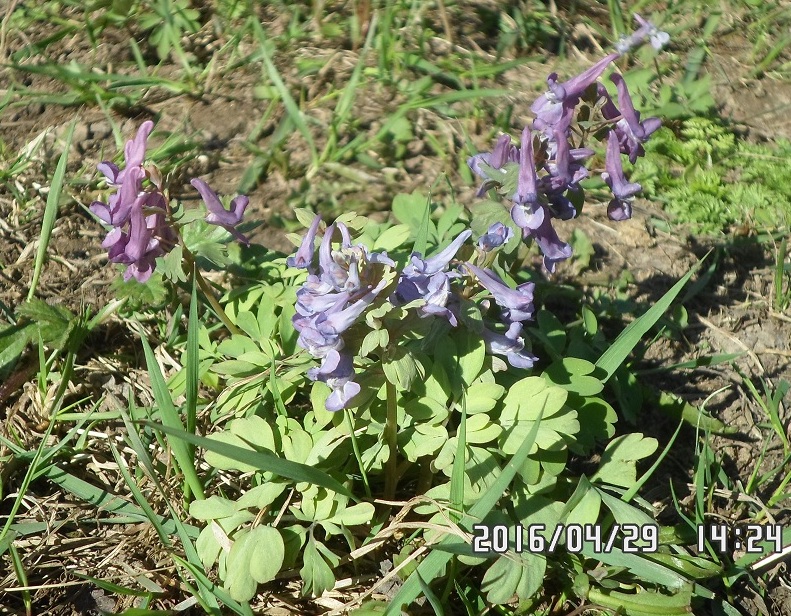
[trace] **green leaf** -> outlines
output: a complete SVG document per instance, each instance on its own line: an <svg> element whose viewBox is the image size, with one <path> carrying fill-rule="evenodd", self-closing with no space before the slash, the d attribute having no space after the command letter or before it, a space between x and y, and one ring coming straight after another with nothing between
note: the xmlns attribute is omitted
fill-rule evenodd
<svg viewBox="0 0 791 616"><path fill-rule="evenodd" d="M21 355L36 330L32 324L22 325L12 325L0 331L0 377L4 377L3 370L17 360Z"/></svg>
<svg viewBox="0 0 791 616"><path fill-rule="evenodd" d="M409 226L405 224L398 224L387 229L377 237L374 243L373 250L378 251L393 251L401 247L407 240L410 237L411 231Z"/></svg>
<svg viewBox="0 0 791 616"><path fill-rule="evenodd" d="M418 423L412 430L404 431L410 437L403 445L404 452L408 460L415 462L422 456L434 454L438 451L448 439L448 432L444 426L424 423Z"/></svg>
<svg viewBox="0 0 791 616"><path fill-rule="evenodd" d="M499 441L503 452L509 454L518 450L527 434L531 431L537 418L537 412L541 411L544 417L535 440L536 449L559 451L559 447L565 449L566 438L572 438L580 429L576 411L565 406L568 395L566 390L550 384L543 377L527 377L512 385L503 402L503 409L498 423L504 429ZM549 462L551 456L545 455L545 461Z"/></svg>
<svg viewBox="0 0 791 616"><path fill-rule="evenodd" d="M63 348L67 345L69 334L77 324L77 318L71 311L64 307L50 305L44 301L34 298L23 303L18 309L18 314L27 319L37 326L43 342L56 348Z"/></svg>
<svg viewBox="0 0 791 616"><path fill-rule="evenodd" d="M560 361L552 363L544 372L544 376L557 385L569 391L574 392L584 397L595 396L603 390L604 384L597 378L589 375L595 371L595 365L583 359L571 357L565 357Z"/></svg>
<svg viewBox="0 0 791 616"><path fill-rule="evenodd" d="M466 399L466 410L469 415L473 415L479 413L487 413L493 409L496 405L498 400L502 397L505 392L505 388L499 384L493 383L486 383L476 382L467 390Z"/></svg>
<svg viewBox="0 0 791 616"><path fill-rule="evenodd" d="M409 400L404 405L404 409L406 413L416 420L433 424L437 424L443 422L448 416L449 412L446 406L442 404L435 399L430 397L422 397Z"/></svg>
<svg viewBox="0 0 791 616"><path fill-rule="evenodd" d="M174 283L187 282L187 276L184 271L183 260L183 250L181 244L176 244L168 254L163 257L157 257L157 268L161 273L163 277Z"/></svg>
<svg viewBox="0 0 791 616"><path fill-rule="evenodd" d="M190 515L195 518L201 520L210 520L230 517L238 512L236 504L227 499L214 495L207 499L191 502L189 509Z"/></svg>
<svg viewBox="0 0 791 616"><path fill-rule="evenodd" d="M303 596L320 596L327 590L331 590L335 584L335 577L332 570L320 552L317 547L317 541L311 536L308 541L303 552L303 566L300 570L300 575L304 583L302 592Z"/></svg>
<svg viewBox="0 0 791 616"><path fill-rule="evenodd" d="M597 523L601 506L601 497L598 492L594 489L589 488L582 497L566 518L565 523L567 525L577 524L582 525L588 524L592 525Z"/></svg>
<svg viewBox="0 0 791 616"><path fill-rule="evenodd" d="M481 591L486 593L486 600L495 604L503 604L509 602L515 594L522 576L522 569L520 565L515 563L509 558L505 556L500 556L486 572L481 583Z"/></svg>
<svg viewBox="0 0 791 616"><path fill-rule="evenodd" d="M499 557L487 571L481 584L481 590L487 593L487 600L496 604L508 603L515 593L522 601L529 601L538 591L542 586L547 564L545 556L528 552L524 552L518 555L510 553Z"/></svg>
<svg viewBox="0 0 791 616"><path fill-rule="evenodd" d="M264 583L272 580L279 571L283 563L284 553L284 545L282 537L276 529L270 526L260 525L247 532L243 531L238 533L226 559L225 586L232 598L238 601L247 601L255 595L258 583Z"/></svg>
<svg viewBox="0 0 791 616"><path fill-rule="evenodd" d="M370 523L374 519L375 507L370 503L360 503L343 509L331 517L322 521L349 526L361 525Z"/></svg>
<svg viewBox="0 0 791 616"><path fill-rule="evenodd" d="M402 391L410 391L413 382L419 374L423 378L422 368L415 359L411 352L403 347L396 347L391 356L386 360L382 362L382 367L387 379Z"/></svg>
<svg viewBox="0 0 791 616"><path fill-rule="evenodd" d="M248 535L248 543L253 543L253 551L250 561L250 574L259 583L264 583L273 580L283 564L284 554L284 543L282 537L277 529L266 525L259 525L252 529Z"/></svg>
<svg viewBox="0 0 791 616"><path fill-rule="evenodd" d="M502 432L501 426L492 422L490 418L484 414L478 414L472 416L467 419L466 428L466 439L468 444L482 444L491 442L498 438Z"/></svg>
<svg viewBox="0 0 791 616"><path fill-rule="evenodd" d="M598 471L591 477L591 481L598 481L628 488L636 481L636 461L654 454L658 446L657 440L638 433L631 433L613 439L602 454Z"/></svg>
<svg viewBox="0 0 791 616"><path fill-rule="evenodd" d="M599 496L601 500L611 512L616 522L621 525L628 524L635 524L642 526L655 524L654 519L642 510L610 494L606 491L595 487L594 490Z"/></svg>
<svg viewBox="0 0 791 616"><path fill-rule="evenodd" d="M261 510L267 507L273 503L282 492L286 489L287 485L285 482L268 482L254 487L246 491L236 502L236 508L240 509L250 507Z"/></svg>

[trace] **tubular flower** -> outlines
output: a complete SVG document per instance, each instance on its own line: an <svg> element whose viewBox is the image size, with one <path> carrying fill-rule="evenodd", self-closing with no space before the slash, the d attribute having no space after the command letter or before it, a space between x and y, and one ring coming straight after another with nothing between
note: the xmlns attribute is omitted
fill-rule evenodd
<svg viewBox="0 0 791 616"><path fill-rule="evenodd" d="M607 170L601 174L602 178L612 191L614 197L608 206L608 215L612 220L619 221L625 220L631 217L631 198L641 190L640 184L627 182L622 166L621 155L618 143L618 138L614 130L609 132L605 166Z"/></svg>
<svg viewBox="0 0 791 616"><path fill-rule="evenodd" d="M491 293L496 303L501 307L504 320L509 323L520 322L532 319L534 314L533 297L535 284L531 282L524 283L513 289L508 286L492 271L479 268L468 262L464 265L478 280L481 285Z"/></svg>
<svg viewBox="0 0 791 616"><path fill-rule="evenodd" d="M539 358L525 350L525 341L521 333L523 325L518 322L513 322L509 327L505 334L500 334L484 327L482 335L487 351L492 354L500 355L504 355L509 363L514 367L519 368L531 368Z"/></svg>
<svg viewBox="0 0 791 616"><path fill-rule="evenodd" d="M206 222L223 227L238 240L245 245L249 245L249 240L235 228L241 221L249 201L248 196L240 195L234 198L231 202L229 211L224 208L216 192L211 189L206 182L198 178L193 178L190 183L199 193L209 212L205 218Z"/></svg>
<svg viewBox="0 0 791 616"><path fill-rule="evenodd" d="M338 353L335 349L328 353L320 367L309 369L308 376L311 380L324 382L333 390L326 400L325 405L328 411L338 411L346 408L352 398L360 392L360 386L351 380L354 375L353 359L350 355Z"/></svg>
<svg viewBox="0 0 791 616"><path fill-rule="evenodd" d="M620 110L613 104L605 89L605 104L602 108L602 113L607 120L617 120L613 130L617 135L621 152L628 155L630 161L633 165L637 158L644 155L644 149L642 144L646 142L652 133L656 131L661 125L661 120L655 117L649 118L641 122L639 113L635 110L625 82L622 76L614 73L609 79L616 85Z"/></svg>
<svg viewBox="0 0 791 616"><path fill-rule="evenodd" d="M478 245L483 251L488 252L505 244L513 237L514 233L512 229L500 222L495 222L488 228L487 232L478 239Z"/></svg>
<svg viewBox="0 0 791 616"><path fill-rule="evenodd" d="M538 197L538 179L536 173L531 130L526 126L522 133L519 155L519 166L517 188L513 198L513 205L511 209L511 217L518 226L523 229L523 234L529 234L541 225L546 215Z"/></svg>
<svg viewBox="0 0 791 616"><path fill-rule="evenodd" d="M287 258L287 266L304 269L309 267L313 257L315 240L321 220L321 217L318 213L314 218L295 256L291 256Z"/></svg>
<svg viewBox="0 0 791 616"><path fill-rule="evenodd" d="M563 120L570 115L585 90L598 79L610 63L619 58L622 52L615 52L606 56L582 73L563 83L557 83L558 73L551 73L547 79L548 91L540 96L532 105L531 109L541 123L541 128L549 131L549 136L553 136L554 130L565 123Z"/></svg>

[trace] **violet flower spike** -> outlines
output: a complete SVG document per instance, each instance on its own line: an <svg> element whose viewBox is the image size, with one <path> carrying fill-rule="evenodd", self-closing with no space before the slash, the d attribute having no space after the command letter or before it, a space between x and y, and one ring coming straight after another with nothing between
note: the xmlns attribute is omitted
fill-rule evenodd
<svg viewBox="0 0 791 616"><path fill-rule="evenodd" d="M234 198L231 202L231 211L225 210L217 194L210 188L206 182L198 178L193 178L190 183L199 192L209 212L205 218L206 222L220 226L227 230L228 232L245 245L249 245L249 240L237 230L235 228L241 221L249 201L248 197L241 195Z"/></svg>
<svg viewBox="0 0 791 616"><path fill-rule="evenodd" d="M310 267L313 257L315 246L315 240L321 220L321 217L318 213L314 218L296 254L287 258L286 263L290 267L305 269Z"/></svg>

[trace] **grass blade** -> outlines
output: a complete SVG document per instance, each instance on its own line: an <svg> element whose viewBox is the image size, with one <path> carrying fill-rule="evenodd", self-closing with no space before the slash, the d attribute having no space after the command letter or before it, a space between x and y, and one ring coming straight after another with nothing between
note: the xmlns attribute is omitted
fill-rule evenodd
<svg viewBox="0 0 791 616"><path fill-rule="evenodd" d="M196 278L193 270L192 283L192 289L189 310L187 335L186 356L184 368L186 373L185 409L187 422L187 431L195 434L196 428L197 401L199 381L199 330L197 290ZM194 448L188 447L190 454L194 459Z"/></svg>
<svg viewBox="0 0 791 616"><path fill-rule="evenodd" d="M34 264L34 271L27 297L28 302L33 299L40 276L49 243L57 215L60 198L62 191L71 142L77 120L75 119L67 131L64 149L58 161L46 202L40 239Z"/></svg>
<svg viewBox="0 0 791 616"><path fill-rule="evenodd" d="M456 511L463 512L464 496L464 484L466 461L466 423L467 419L466 406L466 393L461 400L462 405L461 420L457 432L457 446L452 469L450 487L451 518L458 522L459 517Z"/></svg>
<svg viewBox="0 0 791 616"><path fill-rule="evenodd" d="M158 363L145 336L141 336L141 341L143 345L147 366L156 403L160 412L163 424L175 430L183 431L184 427L174 405ZM185 481L189 486L193 495L200 499L205 498L202 485L198 477L194 464L194 459L186 441L182 439L168 440L176 461L185 477Z"/></svg>
<svg viewBox="0 0 791 616"><path fill-rule="evenodd" d="M606 382L624 361L646 333L662 316L690 279L698 270L706 257L703 258L658 301L643 315L628 325L608 349L604 352L596 363L597 367L602 369L607 373L601 382Z"/></svg>

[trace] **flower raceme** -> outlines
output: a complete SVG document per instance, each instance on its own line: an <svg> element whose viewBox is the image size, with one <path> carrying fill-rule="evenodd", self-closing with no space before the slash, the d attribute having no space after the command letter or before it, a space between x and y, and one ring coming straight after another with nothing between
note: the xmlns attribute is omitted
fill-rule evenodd
<svg viewBox="0 0 791 616"><path fill-rule="evenodd" d="M346 345L342 335L351 328L393 278L385 276L396 264L384 253L371 252L362 244L352 244L348 228L340 221L329 226L324 233L319 250L318 267L314 264L315 243L321 220L319 214L314 219L295 256L287 258L287 264L292 267L308 270L308 278L297 293L296 312L291 322L299 333L298 344L315 358L321 360L321 365L309 371L308 378L325 383L333 390L325 403L328 410L337 411L347 407L352 399L360 390L360 386L352 381L354 375L353 356L344 350ZM333 250L332 241L336 230L340 233L342 240L339 248Z"/></svg>
<svg viewBox="0 0 791 616"><path fill-rule="evenodd" d="M127 142L124 149L124 168L120 169L113 162L105 161L96 166L104 174L107 184L116 191L110 195L107 203L96 201L91 204L89 209L104 223L110 227L102 245L108 252L108 258L111 262L126 265L124 280L134 278L141 283L147 281L155 270L157 257L165 256L179 241L178 229L170 219L170 202L163 188L161 172L153 165L144 166L148 138L154 127L153 121L146 121L139 128L135 137ZM231 211L225 210L216 193L202 180L195 178L191 183L199 192L209 212L205 218L206 222L223 227L234 237L246 245L249 241L234 228L240 223L249 199L244 196L237 196L231 203Z"/></svg>
<svg viewBox="0 0 791 616"><path fill-rule="evenodd" d="M307 277L297 292L296 313L292 321L299 334L298 345L321 363L306 374L311 380L324 382L332 390L324 404L329 411L337 411L352 405L361 388L355 381L354 359L360 352L361 328L368 324L364 314L384 302L407 309L407 323L399 321L399 331L409 330L411 317L418 320L435 318L453 328L466 326L460 310L461 299L485 292L479 301L480 309L488 314L491 297L498 309L494 320L485 320L483 331L477 328L489 353L504 356L511 365L518 368L530 368L537 359L528 352L522 332L523 323L533 318L533 282L511 289L494 271L456 259L471 235L471 230L464 230L446 246L428 258L414 251L398 273L395 261L382 252L372 252L363 244L353 243L350 232L344 223L337 221L325 230L316 249L321 227L320 217L315 216L295 254L287 259L288 266L307 270ZM504 245L514 232L502 223L494 223L479 240L477 258L486 262L492 251ZM335 235L340 235L340 243L334 243Z"/></svg>
<svg viewBox="0 0 791 616"><path fill-rule="evenodd" d="M597 124L587 117L586 125L572 126L577 108L592 93L595 99L588 104L601 116L601 126L610 126L606 133L606 169L602 176L614 195L608 206L608 215L614 222L631 218L631 200L641 187L626 180L620 157L625 154L633 164L644 152L643 145L662 122L657 118L642 119L634 107L624 79L617 73L610 77L617 90L618 106L598 79L613 61L648 40L655 49L660 49L669 39L667 34L658 30L653 24L636 15L639 29L618 43L615 51L575 77L561 83L554 72L547 78L548 90L532 104L531 109L536 116L531 126L524 127L518 149L507 134L499 137L492 152L475 155L468 160L469 167L484 180L478 192L479 196L494 187L503 185L511 170L516 168L516 189L511 195L510 216L517 228L521 229L523 240L535 241L544 256L544 266L551 274L558 262L569 258L572 253L571 246L560 240L552 224L553 219L565 220L577 216L577 211L573 203L582 201L584 196L579 182L591 174L584 164L595 152L583 144L589 132L588 127Z"/></svg>

